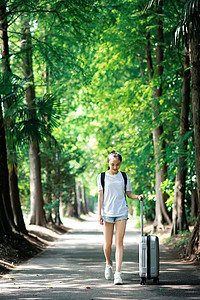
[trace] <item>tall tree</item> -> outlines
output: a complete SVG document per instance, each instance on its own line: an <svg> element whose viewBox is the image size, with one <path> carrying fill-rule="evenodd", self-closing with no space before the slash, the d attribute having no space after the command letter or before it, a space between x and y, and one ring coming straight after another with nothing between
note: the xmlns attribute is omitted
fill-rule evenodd
<svg viewBox="0 0 200 300"><path fill-rule="evenodd" d="M12 225L16 230L26 233L27 232L25 226L21 209L19 198L19 193L18 189L17 180L16 170L14 166L11 167L10 172L8 172L7 160L7 156L5 134L5 129L2 111L2 105L1 107L0 117L1 119L1 135L0 133L1 141L1 147L0 156L2 161L1 164L1 171L2 175L0 180L1 184L1 189L2 193L0 198L2 202L3 202L1 206L2 220L4 222L3 227L6 227L5 233L8 231L10 234ZM0 20L1 42L2 64L2 70L3 80L4 84L7 84L7 90L10 82L11 86L12 84L10 79L12 75L10 66L9 57L9 50L8 35L7 31L8 27L7 18L7 12L6 7L7 1L2 1L0 4ZM11 104L9 98L9 97L5 97L8 99L3 102L5 111ZM8 224L5 223L7 219ZM8 130L8 125L6 127ZM14 97L10 97L12 99ZM13 150L13 148L9 150Z"/></svg>
<svg viewBox="0 0 200 300"><path fill-rule="evenodd" d="M17 166L16 162L10 162L8 170L9 172L9 186L11 202L15 225L17 230L22 232L27 233L23 217L19 196L18 182L17 173ZM8 37L8 24L7 19L6 2L3 4L2 2L1 7L1 43L2 61L4 81L8 83L12 84L11 80L12 74L10 66L10 61ZM15 97L7 97L8 100L4 102L4 106L5 110L9 108L12 104L13 98ZM13 137L11 138L12 142L10 144L11 149L7 148L13 153L16 153L14 141ZM13 123L12 116L7 121L7 131L9 131L9 126L12 127Z"/></svg>
<svg viewBox="0 0 200 300"><path fill-rule="evenodd" d="M3 119L2 106L0 102L0 235L1 239L4 235L8 235L12 233L12 228L14 224L14 221L12 213L10 200L9 193L8 169L7 164L6 142L5 137L4 121Z"/></svg>
<svg viewBox="0 0 200 300"><path fill-rule="evenodd" d="M186 183L187 163L186 159L187 149L187 140L186 135L189 130L189 122L188 117L189 119L190 103L190 74L189 49L188 44L185 48L183 76L182 99L181 105L180 126L179 152L177 163L177 170L175 184L175 190L173 211L173 215L172 234L176 234L180 231L187 230L188 228L186 216L185 211L185 199Z"/></svg>
<svg viewBox="0 0 200 300"><path fill-rule="evenodd" d="M164 220L171 224L171 221L169 217L167 212L165 203L166 199L166 194L162 194L161 185L166 178L166 165L164 156L165 148L165 144L162 140L163 128L162 124L159 124L160 116L160 107L159 100L162 95L162 80L163 68L164 42L163 31L162 10L163 2L159 0L159 4L156 10L156 16L157 14L156 23L156 44L157 42L156 51L156 65L157 85L154 89L154 98L152 104L153 135L154 152L155 160L155 170L156 176L155 183L156 199L155 218L153 228L154 226L154 230L163 229L163 220ZM147 64L149 72L149 77L151 81L154 74L153 60L151 55L150 33L147 29L146 39L147 38L146 56L147 60Z"/></svg>
<svg viewBox="0 0 200 300"><path fill-rule="evenodd" d="M192 88L191 86L192 92L192 106L193 118L194 132L195 154L196 176L197 185L198 203L198 212L196 221L192 234L191 232L190 242L188 245L187 252L190 256L194 249L195 244L199 245L198 244L200 232L199 233L200 219L200 88L199 90L200 84L200 28L199 24L200 16L199 5L200 7L200 1L189 0L191 1L187 1L185 9L188 23L188 28L190 33L191 53L191 70Z"/></svg>
<svg viewBox="0 0 200 300"><path fill-rule="evenodd" d="M43 198L41 178L41 168L40 155L39 144L37 140L30 137L29 151L30 167L30 189L31 205L30 220L30 224L33 224L43 226L45 225L45 220L43 206ZM24 77L28 79L29 81L25 94L26 102L32 108L33 120L36 115L35 96L35 91L33 71L32 58L32 43L29 22L26 17L23 21L21 46L23 55L23 69Z"/></svg>
<svg viewBox="0 0 200 300"><path fill-rule="evenodd" d="M191 79L192 83L191 87L192 99L193 124L194 128L195 159L197 189L198 201L198 211L196 220L193 231L192 230L187 248L187 255L191 255L195 248L195 245L198 245L199 237L200 211L200 147L200 92L199 88L200 84L200 28L199 24L200 16L199 8L200 4L200 1L192 0L187 0L184 7L183 11L183 15L182 19L177 26L176 31L176 37L178 41L182 38L185 45L189 42L191 51L190 50L191 70Z"/></svg>
<svg viewBox="0 0 200 300"><path fill-rule="evenodd" d="M6 139L5 136L5 128L2 109L2 96L0 99L0 208L1 206L0 212L1 216L0 221L1 225L0 227L1 233L0 231L1 238L4 234L8 234L12 232L12 225L13 227L12 221L11 219L11 223L9 219L9 214L7 211L6 203L7 205L9 204L10 209L9 209L11 212L11 204L9 194L8 168L7 163ZM6 44L5 39L6 34L5 29L7 30L5 15L6 8L5 5L5 1L1 3L0 4L0 25L1 39L1 43L2 45ZM3 66L3 70L5 67L5 56L4 57ZM3 56L5 54L3 52L2 54Z"/></svg>

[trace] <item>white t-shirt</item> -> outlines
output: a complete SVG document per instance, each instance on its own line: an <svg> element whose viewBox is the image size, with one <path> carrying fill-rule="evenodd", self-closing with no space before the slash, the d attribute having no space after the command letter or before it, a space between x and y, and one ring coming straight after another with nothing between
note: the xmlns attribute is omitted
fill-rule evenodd
<svg viewBox="0 0 200 300"><path fill-rule="evenodd" d="M128 208L125 197L124 192L124 179L121 173L122 172L119 172L115 175L110 175L107 170L105 173L104 194L102 209L102 216L108 216L112 217L123 216L128 214ZM101 184L101 174L99 174L97 178L98 190L103 190L103 188ZM127 180L126 191L132 191L132 189L128 175L127 176Z"/></svg>

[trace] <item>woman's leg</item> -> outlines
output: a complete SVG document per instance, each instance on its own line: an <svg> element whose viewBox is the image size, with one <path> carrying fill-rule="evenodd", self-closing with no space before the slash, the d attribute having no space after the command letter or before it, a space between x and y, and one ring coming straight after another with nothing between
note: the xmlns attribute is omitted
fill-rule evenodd
<svg viewBox="0 0 200 300"><path fill-rule="evenodd" d="M111 253L112 241L114 228L114 224L112 223L104 222L104 252L106 260L106 262L109 266L111 263Z"/></svg>
<svg viewBox="0 0 200 300"><path fill-rule="evenodd" d="M116 229L115 235L116 253L115 252L116 266L116 272L120 272L123 258L123 241L125 233L126 225L127 221L125 218L124 220L120 220L115 222L115 231Z"/></svg>

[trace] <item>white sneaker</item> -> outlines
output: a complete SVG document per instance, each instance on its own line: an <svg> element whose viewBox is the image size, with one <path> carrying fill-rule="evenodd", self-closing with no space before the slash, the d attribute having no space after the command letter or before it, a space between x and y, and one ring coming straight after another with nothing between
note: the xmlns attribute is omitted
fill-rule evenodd
<svg viewBox="0 0 200 300"><path fill-rule="evenodd" d="M105 279L110 280L112 276L112 261L111 264L107 264L106 262L105 273Z"/></svg>
<svg viewBox="0 0 200 300"><path fill-rule="evenodd" d="M115 285L119 285L123 284L122 278L121 277L121 273L119 272L115 272L114 277L114 283Z"/></svg>

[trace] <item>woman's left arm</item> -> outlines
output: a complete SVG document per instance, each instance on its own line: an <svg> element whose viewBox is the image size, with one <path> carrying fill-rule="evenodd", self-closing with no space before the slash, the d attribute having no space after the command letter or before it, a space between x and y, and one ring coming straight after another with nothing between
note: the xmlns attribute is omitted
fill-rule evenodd
<svg viewBox="0 0 200 300"><path fill-rule="evenodd" d="M142 201L146 198L145 197L142 193L141 195L136 195L134 194L130 191L126 191L126 193L128 197L129 198L135 200L136 199L140 201L141 199Z"/></svg>

